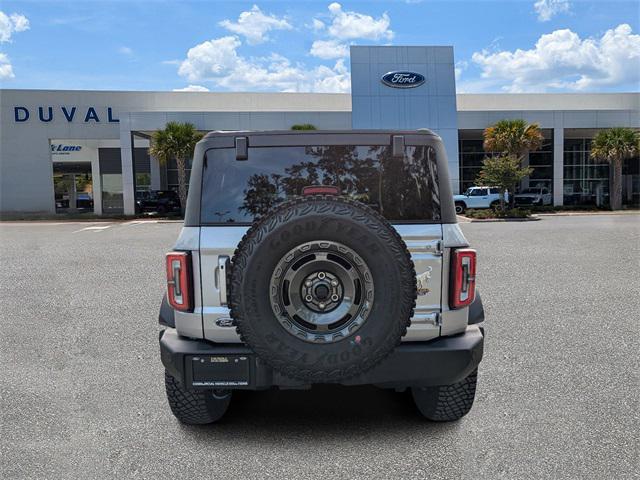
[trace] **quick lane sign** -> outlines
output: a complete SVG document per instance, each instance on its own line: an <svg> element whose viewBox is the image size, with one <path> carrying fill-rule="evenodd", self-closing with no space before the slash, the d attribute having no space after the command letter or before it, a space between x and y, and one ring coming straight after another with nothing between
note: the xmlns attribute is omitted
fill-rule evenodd
<svg viewBox="0 0 640 480"><path fill-rule="evenodd" d="M390 87L397 88L415 88L425 83L425 77L421 74L415 72L405 71L391 71L382 76L381 79L382 83Z"/></svg>
<svg viewBox="0 0 640 480"><path fill-rule="evenodd" d="M113 111L112 107L98 108L91 106L80 109L76 106L63 106L59 107L47 106L40 106L31 110L24 106L14 106L14 122L19 123L27 122L31 118L37 119L41 122L48 123L53 121L56 116L65 120L69 123L76 121L87 123L118 123L119 119L114 117Z"/></svg>
<svg viewBox="0 0 640 480"><path fill-rule="evenodd" d="M55 144L51 144L51 151L53 155L68 155L72 152L78 152L82 150L82 145L75 145Z"/></svg>

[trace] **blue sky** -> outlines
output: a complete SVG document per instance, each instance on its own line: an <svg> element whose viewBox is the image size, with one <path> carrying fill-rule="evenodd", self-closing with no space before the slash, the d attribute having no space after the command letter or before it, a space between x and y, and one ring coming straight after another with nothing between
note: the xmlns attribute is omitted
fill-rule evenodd
<svg viewBox="0 0 640 480"><path fill-rule="evenodd" d="M301 1L269 1L247 2L131 0L123 1L3 1L0 5L0 82L3 88L146 90L277 91L346 92L349 88L348 45L454 45L458 92L590 92L639 91L640 78L640 16L639 1L520 0L504 1L452 1L412 0L355 2Z"/></svg>

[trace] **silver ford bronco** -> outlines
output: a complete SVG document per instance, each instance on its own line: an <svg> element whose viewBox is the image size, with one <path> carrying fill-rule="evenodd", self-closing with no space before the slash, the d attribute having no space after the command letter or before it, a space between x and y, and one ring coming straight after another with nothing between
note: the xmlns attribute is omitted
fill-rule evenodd
<svg viewBox="0 0 640 480"><path fill-rule="evenodd" d="M410 389L418 409L429 421L454 421L468 413L473 404L484 339L482 302L475 288L476 257L457 224L446 155L441 138L429 131L329 131L211 132L198 143L194 153L184 225L173 251L166 255L167 291L160 310L160 345L168 401L174 415L185 424L203 424L218 421L226 412L234 389L309 388L314 384L371 385L403 391Z"/></svg>

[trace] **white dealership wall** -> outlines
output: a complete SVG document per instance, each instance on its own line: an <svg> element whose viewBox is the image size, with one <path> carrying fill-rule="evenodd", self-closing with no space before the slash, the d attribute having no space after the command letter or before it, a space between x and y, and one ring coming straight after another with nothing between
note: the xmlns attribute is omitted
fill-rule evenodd
<svg viewBox="0 0 640 480"><path fill-rule="evenodd" d="M351 128L351 107L350 96L345 94L155 92L70 91L48 90L12 90L0 89L0 212L55 212L50 139L99 140L117 140L121 146L126 212L134 213L130 130L138 127L142 130L161 127L169 120L191 120L202 130L223 129L288 129L293 123L310 122L321 128ZM27 121L16 121L16 107L22 120L23 107L30 112ZM49 106L53 114L49 120ZM111 108L111 122L108 116Z"/></svg>
<svg viewBox="0 0 640 480"><path fill-rule="evenodd" d="M523 118L554 130L554 202L561 204L563 196L563 144L565 129L598 129L616 126L640 127L640 94L456 94L452 47L352 47L352 94L272 93L146 92L28 90L0 90L0 212L55 212L50 141L116 141L121 150L125 214L134 212L132 133L139 131L148 133L162 127L170 120L193 122L200 130L260 130L289 129L294 123L311 123L322 129L373 128L432 128L442 136L448 153L454 192L459 190L458 130L463 129L482 129L502 118ZM391 70L408 70L424 75L426 81L420 87L409 89L391 88L381 84L380 76ZM17 122L25 116L23 108L29 111L29 120Z"/></svg>

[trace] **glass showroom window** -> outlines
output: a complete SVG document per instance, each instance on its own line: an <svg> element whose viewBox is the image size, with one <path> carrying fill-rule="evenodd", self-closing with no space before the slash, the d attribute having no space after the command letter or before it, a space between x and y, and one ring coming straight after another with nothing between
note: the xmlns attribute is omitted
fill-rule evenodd
<svg viewBox="0 0 640 480"><path fill-rule="evenodd" d="M551 193L553 190L553 138L552 131L544 131L544 142L540 149L534 152L529 153L529 165L533 170L529 178L529 187L542 187L547 188Z"/></svg>
<svg viewBox="0 0 640 480"><path fill-rule="evenodd" d="M147 148L134 148L134 160L135 182L136 192L140 192L149 191L151 187L151 166Z"/></svg>
<svg viewBox="0 0 640 480"><path fill-rule="evenodd" d="M475 138L461 138L459 142L460 162L460 191L463 192L468 188L476 185L475 181L482 167L483 159L487 156L491 156L495 154L491 152L484 152L483 145L482 132L480 131ZM529 187L544 187L551 191L553 190L553 138L551 129L543 132L545 136L544 142L541 148L537 151L529 154L529 165L534 169L529 179ZM466 132L462 135L471 135Z"/></svg>
<svg viewBox="0 0 640 480"><path fill-rule="evenodd" d="M461 139L459 143L460 161L460 191L463 192L470 187L475 185L475 180L479 173L482 167L482 162L486 155L483 149L483 140L481 139Z"/></svg>
<svg viewBox="0 0 640 480"><path fill-rule="evenodd" d="M637 208L640 204L640 156L628 160L624 162L622 171L623 179L623 199L622 203Z"/></svg>
<svg viewBox="0 0 640 480"><path fill-rule="evenodd" d="M601 206L609 203L609 166L606 162L590 159L590 149L591 139L585 138L575 138L573 139L565 139L564 144L564 205L594 205Z"/></svg>

